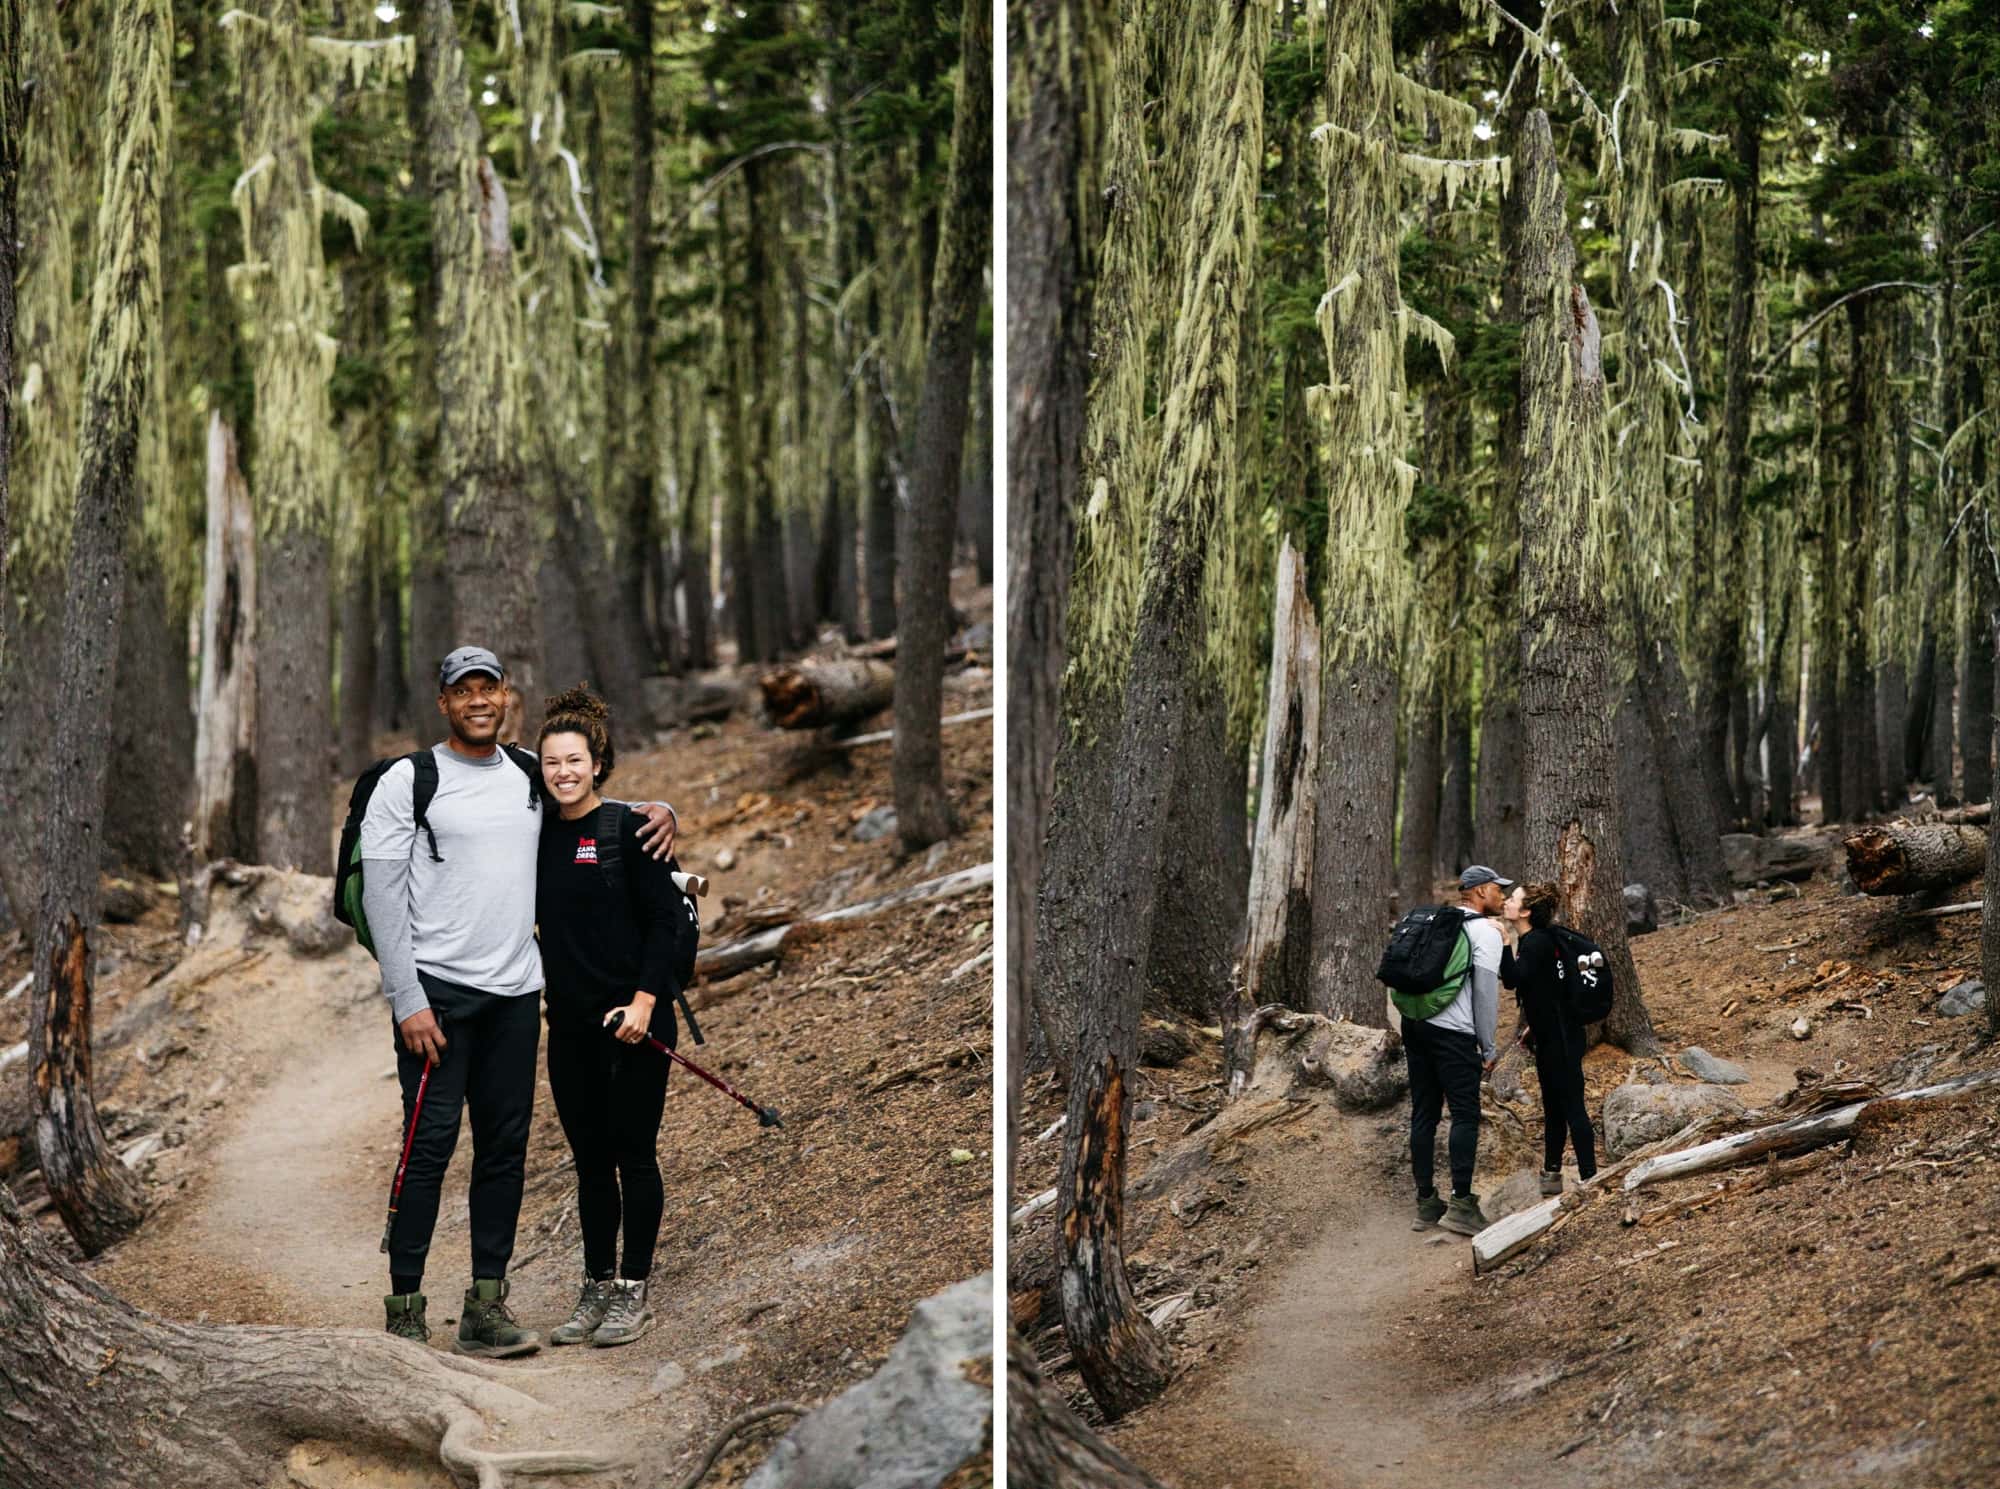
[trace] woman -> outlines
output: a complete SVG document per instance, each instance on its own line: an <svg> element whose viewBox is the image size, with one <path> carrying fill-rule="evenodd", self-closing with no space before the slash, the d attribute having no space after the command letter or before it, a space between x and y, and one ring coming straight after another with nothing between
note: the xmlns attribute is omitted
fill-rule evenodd
<svg viewBox="0 0 2000 1489"><path fill-rule="evenodd" d="M1561 1167L1566 1136L1574 1147L1580 1180L1588 1182L1595 1176L1594 1135L1588 1112L1582 1069L1586 1030L1573 1016L1565 982L1574 974L1550 929L1559 900L1558 887L1545 882L1516 887L1503 906L1502 915L1514 943L1503 949L1500 973L1502 984L1516 991L1523 1020L1516 1037L1534 1053L1544 1112L1544 1163L1540 1176L1541 1194L1550 1196L1562 1193Z"/></svg>
<svg viewBox="0 0 2000 1489"><path fill-rule="evenodd" d="M640 1337L653 1324L646 1289L665 1203L656 1149L671 1061L642 1042L650 1031L671 1047L678 1039L673 1004L698 931L694 908L670 878L678 864L654 859L637 844L644 818L629 807L615 807L616 848L599 840L615 819L602 811L600 789L614 766L607 707L581 686L546 700L539 745L541 776L556 810L544 813L537 877L537 915L546 983L549 1081L560 1121L574 1154L586 1274L576 1308L551 1337L552 1344L622 1345ZM615 850L622 887L612 882L606 862Z"/></svg>

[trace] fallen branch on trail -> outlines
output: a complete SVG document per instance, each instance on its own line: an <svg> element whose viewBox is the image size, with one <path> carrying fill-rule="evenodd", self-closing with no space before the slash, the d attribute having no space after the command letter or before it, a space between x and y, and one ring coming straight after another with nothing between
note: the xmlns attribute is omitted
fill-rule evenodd
<svg viewBox="0 0 2000 1489"><path fill-rule="evenodd" d="M865 658L807 660L775 668L758 678L768 719L778 727L791 730L852 724L888 708L894 700L894 667Z"/></svg>
<svg viewBox="0 0 2000 1489"><path fill-rule="evenodd" d="M1852 1134L1864 1119L1941 1103L2000 1085L2000 1069L1853 1103L1649 1159L1627 1174L1623 1186L1628 1193L1647 1184L1725 1166L1766 1153L1821 1145Z"/></svg>
<svg viewBox="0 0 2000 1489"><path fill-rule="evenodd" d="M1971 901L1936 907L1916 910L1908 912L1911 918L1943 918L1975 913L1980 913L1983 909L1983 901Z"/></svg>
<svg viewBox="0 0 2000 1489"><path fill-rule="evenodd" d="M1906 894L1924 890L1945 888L1973 879L1984 872L1987 849L1987 833L1979 827L1941 823L1892 825L1867 827L1844 840L1848 873L1859 890L1871 896Z"/></svg>
<svg viewBox="0 0 2000 1489"><path fill-rule="evenodd" d="M786 940L802 926L834 924L870 916L907 905L962 896L993 885L994 867L990 862L922 882L864 902L768 928L757 934L698 951L694 971L698 982L720 982L778 958ZM721 997L690 998L696 1009L707 1006Z"/></svg>
<svg viewBox="0 0 2000 1489"><path fill-rule="evenodd" d="M846 738L835 739L828 742L832 747L844 749L862 745L893 741L894 730L882 730ZM940 721L940 728L991 718L995 710L989 707L944 717Z"/></svg>
<svg viewBox="0 0 2000 1489"><path fill-rule="evenodd" d="M1612 1180L1655 1154L1665 1152L1722 1124L1726 1115L1710 1111L1669 1136L1642 1147L1613 1164L1599 1170L1591 1182L1496 1221L1471 1238L1476 1273L1488 1270L1520 1251L1537 1238L1556 1229L1600 1194L1606 1192Z"/></svg>

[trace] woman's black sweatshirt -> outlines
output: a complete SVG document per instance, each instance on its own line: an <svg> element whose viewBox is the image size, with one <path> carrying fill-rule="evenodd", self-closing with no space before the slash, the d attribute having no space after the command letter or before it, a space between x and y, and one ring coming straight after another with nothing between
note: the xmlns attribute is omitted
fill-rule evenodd
<svg viewBox="0 0 2000 1489"><path fill-rule="evenodd" d="M672 880L675 860L655 860L637 841L645 817L628 807L620 815L620 861L625 893L615 896L599 863L595 810L571 821L554 809L544 813L537 874L537 914L550 1024L597 1026L611 1009L627 1004L636 990L651 994L655 1000L651 1030L671 1047L678 1037L672 999L681 989L674 973L682 937L699 935L692 906Z"/></svg>
<svg viewBox="0 0 2000 1489"><path fill-rule="evenodd" d="M1546 928L1532 928L1521 936L1517 947L1503 948L1500 973L1502 984L1514 990L1536 1041L1566 1039L1575 1025L1569 1014L1563 979L1564 970L1555 936Z"/></svg>

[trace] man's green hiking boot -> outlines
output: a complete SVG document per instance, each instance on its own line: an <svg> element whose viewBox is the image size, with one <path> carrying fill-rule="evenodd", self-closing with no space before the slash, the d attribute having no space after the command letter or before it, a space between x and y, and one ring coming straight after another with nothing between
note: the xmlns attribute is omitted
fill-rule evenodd
<svg viewBox="0 0 2000 1489"><path fill-rule="evenodd" d="M1472 1236L1485 1229L1489 1223L1480 1207L1479 1197L1475 1194L1462 1198L1454 1196L1450 1201L1440 1225L1445 1229L1461 1235Z"/></svg>
<svg viewBox="0 0 2000 1489"><path fill-rule="evenodd" d="M425 1314L426 1296L420 1293L405 1295L387 1295L384 1299L386 1314L386 1329L390 1334L420 1343L428 1343L429 1335Z"/></svg>
<svg viewBox="0 0 2000 1489"><path fill-rule="evenodd" d="M512 1357L533 1352L541 1346L540 1336L533 1331L521 1328L510 1312L505 1301L510 1289L506 1278L494 1279L476 1279L465 1295L455 1347L457 1353L488 1358Z"/></svg>
<svg viewBox="0 0 2000 1489"><path fill-rule="evenodd" d="M1412 1227L1413 1231L1421 1232L1435 1227L1446 1213L1447 1207L1445 1200L1434 1191L1430 1195L1418 1197L1416 1215Z"/></svg>

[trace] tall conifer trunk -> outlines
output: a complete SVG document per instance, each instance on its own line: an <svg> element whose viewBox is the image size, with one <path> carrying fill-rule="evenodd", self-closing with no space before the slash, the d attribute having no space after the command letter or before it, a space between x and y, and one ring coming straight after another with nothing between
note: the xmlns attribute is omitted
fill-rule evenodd
<svg viewBox="0 0 2000 1489"><path fill-rule="evenodd" d="M976 336L990 242L990 161L991 7L986 0L966 0L961 26L961 64L948 189L942 216L922 393L918 411L912 497L899 564L903 578L895 685L893 771L900 839L905 852L914 852L952 834L956 818L944 785L940 731L943 653L949 630L949 579Z"/></svg>
<svg viewBox="0 0 2000 1489"><path fill-rule="evenodd" d="M656 339L654 185L656 148L654 102L655 50L655 0L630 0L622 12L632 33L631 74L631 133L632 161L628 210L629 398L625 448L625 488L618 506L616 568L620 603L601 617L621 631L621 649L631 655L632 675L619 681L629 700L639 674L653 671L659 662L652 637L669 630L669 596L653 594L656 611L648 611L648 567L660 544L656 489L658 468ZM551 265L563 254L559 241L548 246ZM657 628L645 624L650 612L656 615Z"/></svg>
<svg viewBox="0 0 2000 1489"><path fill-rule="evenodd" d="M1213 535L1235 478L1237 390L1241 337L1257 228L1257 189L1262 161L1262 72L1270 28L1261 7L1241 3L1220 14L1198 58L1202 106L1190 164L1191 200L1209 229L1202 254L1183 263L1165 371L1159 485L1140 587L1136 634L1126 675L1096 924L1083 949L1091 998L1083 1003L1073 1047L1059 1205L1061 1292L1066 1337L1092 1395L1109 1417L1122 1415L1154 1398L1169 1382L1170 1352L1132 1296L1122 1252L1126 1146L1139 1020L1180 747L1196 716L1199 691L1218 686L1208 664L1203 579Z"/></svg>
<svg viewBox="0 0 2000 1489"><path fill-rule="evenodd" d="M1403 460L1406 443L1402 338L1404 312L1398 280L1398 161L1393 125L1393 58L1388 0L1365 0L1330 12L1326 47L1330 126L1325 149L1326 281L1330 289L1319 315L1328 362L1328 386L1324 391L1329 519L1323 574L1326 649L1314 863L1312 1007L1322 1013L1386 1028L1387 1000L1373 973L1394 904L1393 795L1397 693L1393 668L1404 511L1415 472Z"/></svg>
<svg viewBox="0 0 2000 1489"><path fill-rule="evenodd" d="M1562 886L1562 920L1598 941L1611 965L1617 996L1604 1035L1637 1055L1658 1051L1626 940L1619 844L1618 780L1611 735L1612 695L1608 639L1606 533L1591 533L1592 520L1605 521L1601 501L1608 475L1599 328L1582 285L1573 281L1574 257L1567 231L1563 188L1545 113L1535 110L1525 122L1520 168L1525 217L1522 245L1525 322L1521 366L1521 405L1524 411L1520 497L1522 526L1542 539L1524 547L1522 562L1522 705L1527 759L1563 762L1563 769L1528 773L1527 874Z"/></svg>
<svg viewBox="0 0 2000 1489"><path fill-rule="evenodd" d="M534 571L541 548L525 474L522 441L524 338L515 284L508 198L491 160L482 152L479 122L472 108L465 60L449 0L424 0L418 27L418 70L423 76L423 134L430 172L433 276L437 285L437 381L441 410L438 453L454 631L460 642L492 648L507 668L518 706L508 713L506 737L532 739L538 726L541 700L541 642Z"/></svg>
<svg viewBox="0 0 2000 1489"><path fill-rule="evenodd" d="M83 437L72 525L61 666L62 686L55 714L55 755L68 766L55 774L44 822L43 857L47 878L37 929L29 1040L37 1151L54 1205L85 1254L92 1256L133 1229L142 1216L142 1197L132 1173L110 1153L99 1123L91 1085L99 858L113 698L107 695L124 591L124 547L133 519L140 417L145 408L151 347L160 323L160 192L164 174L173 37L163 0L137 0L117 8L110 37L110 73L104 116L104 153L81 426Z"/></svg>

